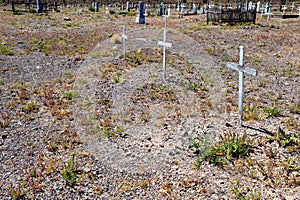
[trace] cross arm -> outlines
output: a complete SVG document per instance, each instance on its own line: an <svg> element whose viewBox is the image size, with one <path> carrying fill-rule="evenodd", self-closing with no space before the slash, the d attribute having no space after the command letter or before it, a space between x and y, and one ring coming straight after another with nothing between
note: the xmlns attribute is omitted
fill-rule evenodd
<svg viewBox="0 0 300 200"><path fill-rule="evenodd" d="M172 43L162 42L164 41L158 41L158 45L169 47L172 47Z"/></svg>
<svg viewBox="0 0 300 200"><path fill-rule="evenodd" d="M128 39L127 35L123 34L122 35L122 39L123 37L126 41Z"/></svg>
<svg viewBox="0 0 300 200"><path fill-rule="evenodd" d="M227 63L226 67L227 66L229 68L236 70L240 72L244 72L248 74L250 74L256 76L258 75L258 71L254 69L243 67L238 64L234 63Z"/></svg>

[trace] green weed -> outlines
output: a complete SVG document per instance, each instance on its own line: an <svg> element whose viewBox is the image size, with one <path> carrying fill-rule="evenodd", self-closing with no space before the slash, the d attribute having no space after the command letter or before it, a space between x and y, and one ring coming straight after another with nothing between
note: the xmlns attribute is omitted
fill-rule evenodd
<svg viewBox="0 0 300 200"><path fill-rule="evenodd" d="M58 40L60 41L64 41L64 37L62 36L58 36Z"/></svg>
<svg viewBox="0 0 300 200"><path fill-rule="evenodd" d="M263 61L259 58L257 57L256 57L252 59L252 65L257 65Z"/></svg>
<svg viewBox="0 0 300 200"><path fill-rule="evenodd" d="M225 163L230 162L234 159L238 159L248 155L253 145L251 141L249 141L246 134L239 136L238 134L228 133L223 136L220 136L221 141L214 146L210 148L207 148L208 150L202 157L198 159L196 163L194 164L196 167L200 167L204 161L206 161L213 164L220 165L227 164Z"/></svg>
<svg viewBox="0 0 300 200"><path fill-rule="evenodd" d="M136 12L135 12L129 11L131 12L123 13L122 16L135 16L136 14Z"/></svg>
<svg viewBox="0 0 300 200"><path fill-rule="evenodd" d="M113 82L116 83L122 83L120 84L124 83L124 80L120 77L121 76L115 75L113 79Z"/></svg>
<svg viewBox="0 0 300 200"><path fill-rule="evenodd" d="M63 75L67 76L65 77L69 79L72 80L75 78L75 75L69 72L67 72Z"/></svg>
<svg viewBox="0 0 300 200"><path fill-rule="evenodd" d="M14 26L18 24L15 22L8 22L9 25L13 25Z"/></svg>
<svg viewBox="0 0 300 200"><path fill-rule="evenodd" d="M299 102L294 102L290 107L289 105L289 109L292 113L299 114L300 116L300 100L297 101Z"/></svg>
<svg viewBox="0 0 300 200"><path fill-rule="evenodd" d="M260 113L259 115L258 109L255 105L251 106L250 104L249 106L247 105L243 107L243 118L247 120L260 120L261 118Z"/></svg>
<svg viewBox="0 0 300 200"><path fill-rule="evenodd" d="M300 166L296 164L297 158L295 157L291 157L290 159L289 157L287 161L280 161L280 162L284 168L288 173L295 172L300 172Z"/></svg>
<svg viewBox="0 0 300 200"><path fill-rule="evenodd" d="M27 113L32 112L37 113L39 109L39 105L35 102L31 101L24 107L24 109Z"/></svg>
<svg viewBox="0 0 300 200"><path fill-rule="evenodd" d="M0 45L0 53L5 56L10 56L15 54L15 53L12 47L5 45Z"/></svg>
<svg viewBox="0 0 300 200"><path fill-rule="evenodd" d="M24 183L20 184L22 185L14 186L12 183L8 189L8 193L10 197L14 200L16 200L23 199L26 193L25 189L24 188L25 184Z"/></svg>
<svg viewBox="0 0 300 200"><path fill-rule="evenodd" d="M248 194L247 195L247 191L251 189L247 188L246 189L240 186L241 185L237 185L231 188L231 189L237 198L237 199L242 200L260 200L261 198L261 193L253 194L254 193Z"/></svg>
<svg viewBox="0 0 300 200"><path fill-rule="evenodd" d="M67 185L72 186L73 186L76 181L75 164L75 153L73 153L71 160L69 162L65 163L64 169L62 171L62 176L64 180L65 180Z"/></svg>
<svg viewBox="0 0 300 200"><path fill-rule="evenodd" d="M273 137L269 138L270 141L274 141L278 142L279 145L288 149L289 152L293 152L298 150L299 148L300 150L300 132L293 133L289 133L289 134L284 131L281 127L279 127L277 132L275 133Z"/></svg>
<svg viewBox="0 0 300 200"><path fill-rule="evenodd" d="M189 83L187 87L189 89L187 90L196 91L197 87L197 83Z"/></svg>
<svg viewBox="0 0 300 200"><path fill-rule="evenodd" d="M108 34L107 36L110 38L113 37L114 34L111 32L109 33Z"/></svg>
<svg viewBox="0 0 300 200"><path fill-rule="evenodd" d="M68 90L70 91L66 91L64 94L64 97L69 100L73 100L76 96L78 93L78 91L76 90Z"/></svg>
<svg viewBox="0 0 300 200"><path fill-rule="evenodd" d="M207 48L205 49L207 53L207 54L211 55L215 55L216 53L215 49L211 48Z"/></svg>
<svg viewBox="0 0 300 200"><path fill-rule="evenodd" d="M104 126L103 126L102 129L102 134L107 137L109 138L112 137L116 136L122 133L123 131L124 133L124 129L121 127Z"/></svg>
<svg viewBox="0 0 300 200"><path fill-rule="evenodd" d="M227 56L223 55L221 58L221 60L225 62L229 62L231 60L229 56Z"/></svg>
<svg viewBox="0 0 300 200"><path fill-rule="evenodd" d="M202 77L204 81L206 86L208 86L212 85L212 81L209 76L208 74L203 74Z"/></svg>
<svg viewBox="0 0 300 200"><path fill-rule="evenodd" d="M272 107L270 108L266 107L268 108L263 108L263 110L264 114L268 117L266 118L271 117L273 117L271 116L277 117L282 115L282 110L281 110L277 107Z"/></svg>
<svg viewBox="0 0 300 200"><path fill-rule="evenodd" d="M189 145L189 149L190 148L194 149L194 153L198 155L199 156L203 156L207 154L207 152L211 151L212 145L212 144L208 137L206 137L202 139L190 139ZM196 167L200 167L200 166L202 163L197 163L200 164L199 166Z"/></svg>
<svg viewBox="0 0 300 200"><path fill-rule="evenodd" d="M109 14L114 14L117 13L113 10L109 10Z"/></svg>
<svg viewBox="0 0 300 200"><path fill-rule="evenodd" d="M91 6L88 7L88 10L92 12L95 12L95 7L91 5Z"/></svg>

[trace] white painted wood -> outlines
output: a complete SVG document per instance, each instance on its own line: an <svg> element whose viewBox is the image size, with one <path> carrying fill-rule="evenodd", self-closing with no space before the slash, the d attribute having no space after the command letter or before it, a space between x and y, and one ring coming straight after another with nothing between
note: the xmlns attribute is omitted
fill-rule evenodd
<svg viewBox="0 0 300 200"><path fill-rule="evenodd" d="M168 43L163 41L158 41L158 44L162 46L171 47L172 47L172 43Z"/></svg>
<svg viewBox="0 0 300 200"><path fill-rule="evenodd" d="M124 26L123 35L122 33L123 43L123 48L124 60L126 60L126 41L128 38L126 34L126 26Z"/></svg>
<svg viewBox="0 0 300 200"><path fill-rule="evenodd" d="M163 41L158 41L158 45L164 46L163 47L163 78L165 81L166 77L166 47L171 47L172 45L172 43L167 43L166 40L167 27L166 29L167 23L167 19L168 15L164 15L164 17L163 15L165 23L164 28L164 30Z"/></svg>
<svg viewBox="0 0 300 200"><path fill-rule="evenodd" d="M239 75L239 82L238 101L238 111L239 125L242 126L242 116L243 104L243 98L244 92L243 94L244 82L244 73L250 74L255 76L259 75L258 74L257 70L249 68L245 68L244 65L244 47L242 46L240 46L240 53L239 64L233 63L227 63L227 67L235 70L238 71Z"/></svg>

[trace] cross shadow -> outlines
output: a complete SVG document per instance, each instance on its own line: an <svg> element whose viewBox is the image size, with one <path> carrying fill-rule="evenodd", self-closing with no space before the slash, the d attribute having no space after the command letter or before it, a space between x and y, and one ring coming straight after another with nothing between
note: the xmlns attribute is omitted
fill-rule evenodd
<svg viewBox="0 0 300 200"><path fill-rule="evenodd" d="M262 128L258 127L260 128L255 128L250 126L242 125L242 127L253 130L258 131L262 133L268 134L268 135L272 136L275 134L273 133L272 132L267 130L268 129Z"/></svg>

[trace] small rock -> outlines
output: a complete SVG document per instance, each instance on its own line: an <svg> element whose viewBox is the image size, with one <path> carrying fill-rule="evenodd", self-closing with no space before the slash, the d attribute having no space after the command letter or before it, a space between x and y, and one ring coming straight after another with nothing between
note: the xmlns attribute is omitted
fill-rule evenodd
<svg viewBox="0 0 300 200"><path fill-rule="evenodd" d="M64 21L71 21L71 18L67 17L64 17Z"/></svg>
<svg viewBox="0 0 300 200"><path fill-rule="evenodd" d="M187 137L188 136L188 132L185 130L181 132L181 134L183 137Z"/></svg>
<svg viewBox="0 0 300 200"><path fill-rule="evenodd" d="M173 170L177 170L179 167L176 165L174 165L170 168Z"/></svg>
<svg viewBox="0 0 300 200"><path fill-rule="evenodd" d="M58 190L59 188L60 187L55 184L53 187L53 190Z"/></svg>
<svg viewBox="0 0 300 200"><path fill-rule="evenodd" d="M87 173L91 171L90 168L84 168L84 172Z"/></svg>
<svg viewBox="0 0 300 200"><path fill-rule="evenodd" d="M211 124L206 127L208 128L212 128L216 127L212 124Z"/></svg>
<svg viewBox="0 0 300 200"><path fill-rule="evenodd" d="M231 124L226 122L225 125L227 127L232 127L232 125Z"/></svg>

